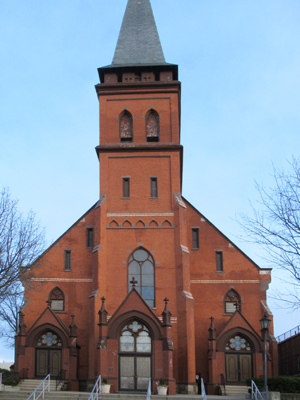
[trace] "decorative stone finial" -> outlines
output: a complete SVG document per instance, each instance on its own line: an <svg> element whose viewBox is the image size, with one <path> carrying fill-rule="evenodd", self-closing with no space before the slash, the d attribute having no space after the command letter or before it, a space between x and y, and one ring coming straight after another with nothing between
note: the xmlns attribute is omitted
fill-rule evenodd
<svg viewBox="0 0 300 400"><path fill-rule="evenodd" d="M23 312L21 311L19 311L19 334L22 335L26 335L26 327L27 327L24 321L24 316L25 316Z"/></svg>
<svg viewBox="0 0 300 400"><path fill-rule="evenodd" d="M214 319L212 316L210 317L211 321L210 328L208 329L209 333L209 340L216 340L216 329L214 325Z"/></svg>
<svg viewBox="0 0 300 400"><path fill-rule="evenodd" d="M169 299L166 297L165 296L164 303L165 301L165 306L164 310L162 314L162 320L163 318L162 325L163 326L171 326L171 315L172 315L170 311L169 312L168 303Z"/></svg>
<svg viewBox="0 0 300 400"><path fill-rule="evenodd" d="M70 331L69 336L73 337L77 336L77 327L74 320L75 316L73 313L71 316L72 320L70 326L69 325Z"/></svg>
<svg viewBox="0 0 300 400"><path fill-rule="evenodd" d="M51 300L48 299L46 302L47 303L47 307L50 308L51 308Z"/></svg>
<svg viewBox="0 0 300 400"><path fill-rule="evenodd" d="M106 300L104 296L101 297L102 304L101 308L98 313L99 315L99 326L102 325L106 325L107 323L107 316L108 314L105 307L105 300Z"/></svg>

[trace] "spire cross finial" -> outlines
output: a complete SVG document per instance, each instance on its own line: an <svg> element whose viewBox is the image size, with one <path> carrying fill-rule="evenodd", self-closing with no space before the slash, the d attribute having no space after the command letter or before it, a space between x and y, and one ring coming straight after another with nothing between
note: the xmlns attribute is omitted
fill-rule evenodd
<svg viewBox="0 0 300 400"><path fill-rule="evenodd" d="M101 297L102 303L103 305L105 301L106 300L104 296Z"/></svg>
<svg viewBox="0 0 300 400"><path fill-rule="evenodd" d="M49 307L50 309L51 305L51 301L49 299L45 302L47 303L47 307Z"/></svg>
<svg viewBox="0 0 300 400"><path fill-rule="evenodd" d="M167 305L169 300L166 296L164 300L166 305Z"/></svg>
<svg viewBox="0 0 300 400"><path fill-rule="evenodd" d="M135 287L138 283L139 282L135 280L135 278L134 276L130 282L131 283L133 288L135 288Z"/></svg>
<svg viewBox="0 0 300 400"><path fill-rule="evenodd" d="M212 323L214 319L214 317L211 316L210 318Z"/></svg>

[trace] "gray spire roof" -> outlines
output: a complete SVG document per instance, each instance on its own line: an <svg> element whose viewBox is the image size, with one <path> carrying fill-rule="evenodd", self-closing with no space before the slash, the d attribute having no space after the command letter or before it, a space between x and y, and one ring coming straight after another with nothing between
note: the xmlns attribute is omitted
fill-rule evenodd
<svg viewBox="0 0 300 400"><path fill-rule="evenodd" d="M153 14L150 2L150 0L128 0L127 6L123 20L116 48L112 64L112 66L139 65L157 65L166 64Z"/></svg>

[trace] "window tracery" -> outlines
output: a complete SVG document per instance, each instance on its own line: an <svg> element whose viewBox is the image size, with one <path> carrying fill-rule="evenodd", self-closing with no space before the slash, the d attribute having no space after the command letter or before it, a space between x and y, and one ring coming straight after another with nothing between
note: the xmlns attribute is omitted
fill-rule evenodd
<svg viewBox="0 0 300 400"><path fill-rule="evenodd" d="M154 262L153 258L150 253L142 248L137 248L131 255L128 261L128 286L129 292L131 289L131 285L130 283L133 277L137 280L136 289L142 296L143 298L149 306L154 306Z"/></svg>
<svg viewBox="0 0 300 400"><path fill-rule="evenodd" d="M149 330L145 325L140 322L134 320L127 324L122 330L120 338L120 352L128 352L147 353L151 353L151 349L152 347L151 342L151 338Z"/></svg>
<svg viewBox="0 0 300 400"><path fill-rule="evenodd" d="M230 340L226 343L225 350L228 351L252 351L252 349L250 343L244 338L238 335L237 335L233 337L229 339Z"/></svg>
<svg viewBox="0 0 300 400"><path fill-rule="evenodd" d="M157 112L152 109L147 113L146 118L146 132L147 142L158 142L159 140L160 129L159 128L159 116Z"/></svg>
<svg viewBox="0 0 300 400"><path fill-rule="evenodd" d="M119 129L120 141L123 142L132 142L133 138L133 131L132 116L128 110L124 110L119 117Z"/></svg>
<svg viewBox="0 0 300 400"><path fill-rule="evenodd" d="M40 347L62 347L62 343L60 338L57 335L50 331L48 331L41 334L37 341L37 346Z"/></svg>

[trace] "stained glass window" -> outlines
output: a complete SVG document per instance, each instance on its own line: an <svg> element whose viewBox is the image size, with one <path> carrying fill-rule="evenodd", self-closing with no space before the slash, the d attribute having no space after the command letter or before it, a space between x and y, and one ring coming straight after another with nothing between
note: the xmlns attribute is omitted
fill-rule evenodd
<svg viewBox="0 0 300 400"><path fill-rule="evenodd" d="M125 326L122 330L120 338L120 351L123 352L151 353L151 339L149 329L145 325L135 320Z"/></svg>
<svg viewBox="0 0 300 400"><path fill-rule="evenodd" d="M139 248L133 252L129 259L128 272L128 290L130 291L132 287L130 283L134 277L137 282L136 289L142 296L146 302L150 306L154 306L154 262L153 258L150 253L142 248Z"/></svg>
<svg viewBox="0 0 300 400"><path fill-rule="evenodd" d="M237 335L236 336L231 338L227 343L225 347L225 350L228 351L251 351L251 346L247 340L241 336Z"/></svg>
<svg viewBox="0 0 300 400"><path fill-rule="evenodd" d="M53 332L49 331L44 333L38 338L37 345L39 347L61 347L62 345L61 339L55 334Z"/></svg>

